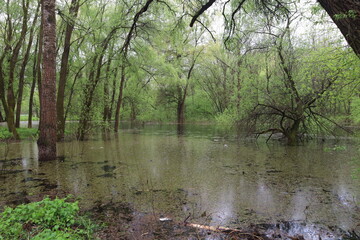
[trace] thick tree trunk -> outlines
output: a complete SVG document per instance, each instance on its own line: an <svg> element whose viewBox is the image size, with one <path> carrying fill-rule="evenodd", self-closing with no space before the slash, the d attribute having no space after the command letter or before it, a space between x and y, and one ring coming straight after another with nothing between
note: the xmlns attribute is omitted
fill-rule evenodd
<svg viewBox="0 0 360 240"><path fill-rule="evenodd" d="M302 119L299 119L295 120L292 126L284 133L286 138L287 138L287 144L291 146L294 146L298 144L299 140L299 131L301 120Z"/></svg>
<svg viewBox="0 0 360 240"><path fill-rule="evenodd" d="M359 0L317 0L320 4L325 10L329 15L340 30L343 35L348 43L357 55L360 57L360 4Z"/></svg>
<svg viewBox="0 0 360 240"><path fill-rule="evenodd" d="M43 56L41 89L40 106L41 106L40 113L41 122L40 129L40 135L38 141L39 161L54 160L56 157L56 88L56 28L55 5L55 0L42 0L42 14L43 36L43 50L42 52Z"/></svg>
<svg viewBox="0 0 360 240"><path fill-rule="evenodd" d="M61 65L57 97L56 105L57 113L57 140L59 141L63 140L64 136L65 128L64 102L66 82L68 73L68 66L69 58L71 43L71 39L72 33L74 29L74 21L77 16L80 4L78 0L72 0L70 7L70 11L69 9L71 19L67 23L65 32L64 47L61 60Z"/></svg>

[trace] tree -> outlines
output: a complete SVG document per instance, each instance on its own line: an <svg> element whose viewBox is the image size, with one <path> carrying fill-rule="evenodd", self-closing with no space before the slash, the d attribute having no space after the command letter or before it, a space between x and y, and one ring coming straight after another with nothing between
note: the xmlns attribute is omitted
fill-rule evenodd
<svg viewBox="0 0 360 240"><path fill-rule="evenodd" d="M71 39L75 24L74 23L76 19L80 6L80 0L72 0L70 5L69 12L69 16L67 17L62 14L63 18L65 19L66 25L64 40L63 51L61 59L61 64L59 80L57 98L56 104L57 112L57 140L59 141L64 138L65 126L64 100L65 94L65 89L68 75L68 71L69 57L71 45Z"/></svg>
<svg viewBox="0 0 360 240"><path fill-rule="evenodd" d="M274 44L274 48L269 48L269 53L264 60L265 64L265 80L263 86L258 88L262 93L259 99L259 103L255 107L249 119L255 119L259 130L257 134L272 133L281 133L286 137L288 145L296 145L301 137L310 132L316 127L321 128L328 132L332 132L332 129L327 126L324 121L338 126L336 123L321 112L323 102L320 101L326 94L334 90L334 86L337 82L346 81L346 75L347 63L342 60L347 53L342 50L330 49L330 51L324 51L325 47L317 51L313 49L312 52L317 54L316 58L310 58L308 49L299 49L295 50L290 24L295 19L294 15L289 15L285 28L276 33L276 30L268 32Z"/></svg>
<svg viewBox="0 0 360 240"><path fill-rule="evenodd" d="M16 102L15 85L17 65L20 53L27 33L29 16L29 0L22 0L21 5L21 10L22 14L19 14L16 9L17 5L16 3L12 3L8 0L6 3L6 20L4 36L5 38L5 44L4 49L0 57L0 97L5 111L8 129L13 134L13 138L17 140L20 139L15 126L15 108Z"/></svg>
<svg viewBox="0 0 360 240"><path fill-rule="evenodd" d="M360 4L358 0L317 0L334 22L340 30L342 34L356 54L360 57ZM258 1L250 0L233 1L229 0L223 5L224 10L228 4L232 6L232 11L230 19L225 19L229 31L232 32L235 28L235 17L246 3L250 3L255 4L258 10L269 15L280 16L288 11L287 4L291 1L285 0L262 0ZM200 7L193 15L190 25L192 27L197 22L199 17L217 1L215 0L208 0L205 4Z"/></svg>
<svg viewBox="0 0 360 240"><path fill-rule="evenodd" d="M39 128L40 132L38 141L39 157L39 161L54 160L56 157L56 104L56 28L55 5L55 0L43 0L42 5L43 46L42 59L42 76L40 96L40 118L41 120Z"/></svg>
<svg viewBox="0 0 360 240"><path fill-rule="evenodd" d="M332 19L339 29L346 40L350 46L358 56L360 59L360 2L357 0L318 0L318 1Z"/></svg>

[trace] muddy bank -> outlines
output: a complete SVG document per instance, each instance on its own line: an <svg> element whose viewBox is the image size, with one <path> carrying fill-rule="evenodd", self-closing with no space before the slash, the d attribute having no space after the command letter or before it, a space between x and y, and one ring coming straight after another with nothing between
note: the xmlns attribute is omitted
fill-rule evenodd
<svg viewBox="0 0 360 240"><path fill-rule="evenodd" d="M86 210L86 213L90 214L93 219L98 222L105 223L106 226L96 233L96 237L103 239L142 239L146 240L159 239L209 239L216 240L235 239L254 240L287 239L291 240L340 239L360 239L360 235L354 231L346 232L334 226L322 227L318 227L299 222L283 222L272 224L251 224L246 227L232 228L228 228L220 226L213 226L194 223L190 215L182 220L172 219L157 213L142 213L134 211L130 204L122 203L100 203L92 209Z"/></svg>

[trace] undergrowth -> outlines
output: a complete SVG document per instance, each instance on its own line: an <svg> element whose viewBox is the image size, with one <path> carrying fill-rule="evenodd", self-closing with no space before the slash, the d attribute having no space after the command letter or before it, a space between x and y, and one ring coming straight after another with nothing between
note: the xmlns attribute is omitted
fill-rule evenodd
<svg viewBox="0 0 360 240"><path fill-rule="evenodd" d="M50 239L56 239L60 240L65 239L92 239L93 232L99 227L85 216L79 216L79 207L77 201L73 202L68 201L69 197L62 199L57 199L52 200L46 196L42 201L25 204L20 205L14 208L6 207L2 213L0 213L0 239Z"/></svg>

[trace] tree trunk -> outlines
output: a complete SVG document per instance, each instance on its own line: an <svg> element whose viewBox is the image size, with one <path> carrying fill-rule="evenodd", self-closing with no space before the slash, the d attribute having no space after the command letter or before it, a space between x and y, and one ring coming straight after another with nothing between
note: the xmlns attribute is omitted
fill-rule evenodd
<svg viewBox="0 0 360 240"><path fill-rule="evenodd" d="M104 89L103 87L104 93L104 102L103 117L103 121L110 121L109 115L110 111L110 104L109 87L109 83L108 83L110 76L110 70L112 59L111 61L112 54L113 44L110 49L110 51L106 68L105 78L104 85Z"/></svg>
<svg viewBox="0 0 360 240"><path fill-rule="evenodd" d="M354 51L360 58L360 2L357 0L318 0L318 1L332 19L337 26L348 43Z"/></svg>
<svg viewBox="0 0 360 240"><path fill-rule="evenodd" d="M29 102L28 115L28 128L32 128L32 122L33 106L33 102L35 89L37 81L38 68L39 56L39 52L38 48L39 48L40 37L39 37L36 42L34 54L35 55L33 64L32 73L33 76L32 81L30 92Z"/></svg>
<svg viewBox="0 0 360 240"><path fill-rule="evenodd" d="M56 105L57 113L57 141L61 141L64 137L65 127L64 102L66 82L68 74L68 67L72 33L74 29L74 21L77 16L80 5L78 0L72 0L69 11L70 17L71 19L66 22L66 26L64 43L64 47L61 60L61 65L59 81L58 88Z"/></svg>
<svg viewBox="0 0 360 240"><path fill-rule="evenodd" d="M42 57L43 55L42 73L40 105L40 119L41 117L40 133L38 141L39 161L54 160L56 157L56 88L56 28L55 5L55 0L42 0L42 14L43 36L43 46Z"/></svg>
<svg viewBox="0 0 360 240"><path fill-rule="evenodd" d="M300 119L296 119L291 127L284 133L286 138L287 138L287 144L291 146L294 146L298 144L299 136L298 138L299 133L299 129L301 121Z"/></svg>
<svg viewBox="0 0 360 240"><path fill-rule="evenodd" d="M22 106L23 90L24 86L25 72L28 61L30 56L30 52L33 41L34 36L34 32L37 20L40 7L40 1L36 10L36 12L30 30L30 34L28 43L24 58L22 64L19 76L19 80L18 93L16 107L16 116L15 125L18 129L20 126L21 106Z"/></svg>
<svg viewBox="0 0 360 240"><path fill-rule="evenodd" d="M113 111L115 99L116 91L116 85L117 81L115 80L117 80L118 68L116 68L114 75L113 81L112 92L110 103L110 108L108 114L108 118L107 116L109 123L111 120L111 119Z"/></svg>
<svg viewBox="0 0 360 240"><path fill-rule="evenodd" d="M0 122L4 122L4 120L1 110L0 111Z"/></svg>
<svg viewBox="0 0 360 240"><path fill-rule="evenodd" d="M185 122L185 105L186 93L186 89L185 89L183 94L182 89L179 85L178 89L178 93L179 97L177 104L177 122L179 125L183 125ZM187 86L186 87L187 89Z"/></svg>
<svg viewBox="0 0 360 240"><path fill-rule="evenodd" d="M125 62L123 62L121 68L121 79L119 89L119 94L117 104L116 106L115 119L114 131L117 132L118 132L119 128L120 118L120 111L123 99L123 92L124 84L126 79L125 70Z"/></svg>

